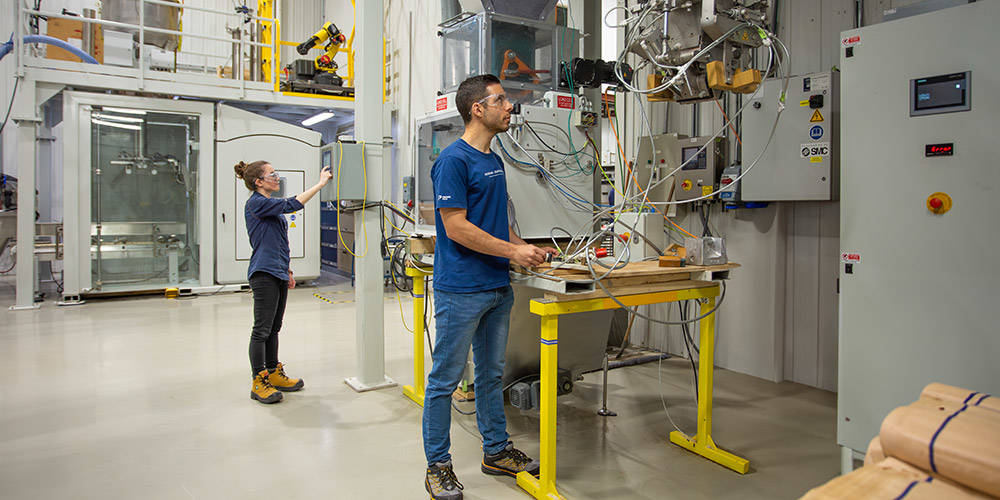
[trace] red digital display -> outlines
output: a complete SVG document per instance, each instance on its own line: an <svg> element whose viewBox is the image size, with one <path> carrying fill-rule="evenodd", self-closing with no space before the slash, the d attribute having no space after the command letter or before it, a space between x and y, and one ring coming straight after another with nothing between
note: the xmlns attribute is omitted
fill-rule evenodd
<svg viewBox="0 0 1000 500"><path fill-rule="evenodd" d="M954 143L944 143L942 144L931 144L925 145L925 157L944 156L953 156L954 152Z"/></svg>

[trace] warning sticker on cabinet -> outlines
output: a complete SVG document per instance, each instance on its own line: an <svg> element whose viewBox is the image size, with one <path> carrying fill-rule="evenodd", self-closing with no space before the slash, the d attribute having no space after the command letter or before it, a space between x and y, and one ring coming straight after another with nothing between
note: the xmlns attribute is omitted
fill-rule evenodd
<svg viewBox="0 0 1000 500"><path fill-rule="evenodd" d="M842 263L846 263L853 264L861 262L861 258L860 253L854 252L841 252L841 259Z"/></svg>
<svg viewBox="0 0 1000 500"><path fill-rule="evenodd" d="M819 93L830 90L831 80L831 76L828 72L824 74L816 74L811 77L811 84L812 92Z"/></svg>
<svg viewBox="0 0 1000 500"><path fill-rule="evenodd" d="M802 144L800 148L800 158L823 157L828 157L830 154L830 147L829 142L818 142L814 143Z"/></svg>
<svg viewBox="0 0 1000 500"><path fill-rule="evenodd" d="M842 47L846 48L861 45L861 39L860 35L849 35L841 39Z"/></svg>

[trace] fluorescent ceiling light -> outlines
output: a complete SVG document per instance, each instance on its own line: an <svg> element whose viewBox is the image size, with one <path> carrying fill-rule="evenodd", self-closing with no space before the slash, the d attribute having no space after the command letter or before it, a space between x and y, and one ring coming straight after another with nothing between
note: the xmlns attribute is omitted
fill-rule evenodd
<svg viewBox="0 0 1000 500"><path fill-rule="evenodd" d="M147 114L147 111L143 110L124 108L120 108L103 106L102 109L107 112L113 112L129 114L142 115Z"/></svg>
<svg viewBox="0 0 1000 500"><path fill-rule="evenodd" d="M93 113L92 117L108 120L130 123L143 123L144 119L142 118L130 117L111 115L99 113Z"/></svg>
<svg viewBox="0 0 1000 500"><path fill-rule="evenodd" d="M310 126L315 124L329 119L333 117L334 113L331 111L325 111L307 118L300 123L304 126Z"/></svg>
<svg viewBox="0 0 1000 500"><path fill-rule="evenodd" d="M113 127L132 130L140 131L140 126L136 125L131 125L120 123L113 122L97 119L92 119L92 123Z"/></svg>

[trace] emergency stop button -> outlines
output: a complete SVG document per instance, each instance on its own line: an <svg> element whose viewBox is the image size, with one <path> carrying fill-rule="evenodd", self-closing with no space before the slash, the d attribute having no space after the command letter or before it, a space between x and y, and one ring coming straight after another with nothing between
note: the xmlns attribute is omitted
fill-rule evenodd
<svg viewBox="0 0 1000 500"><path fill-rule="evenodd" d="M692 189L693 185L692 181L688 179L689 180L684 180L681 185L683 190L685 191L689 191Z"/></svg>
<svg viewBox="0 0 1000 500"><path fill-rule="evenodd" d="M928 197L926 201L927 209L934 214L941 215L948 212L952 207L952 199L948 194L941 192L935 192Z"/></svg>

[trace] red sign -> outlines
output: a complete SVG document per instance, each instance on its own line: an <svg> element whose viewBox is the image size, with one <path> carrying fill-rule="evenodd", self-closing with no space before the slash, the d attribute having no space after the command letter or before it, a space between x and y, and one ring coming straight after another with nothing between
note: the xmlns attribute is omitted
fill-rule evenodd
<svg viewBox="0 0 1000 500"><path fill-rule="evenodd" d="M852 264L861 262L861 258L860 253L852 252L845 252L841 254L841 259L842 263L848 263Z"/></svg>
<svg viewBox="0 0 1000 500"><path fill-rule="evenodd" d="M439 111L447 109L448 105L448 100L447 96L443 96L445 97L441 97L436 100L436 111Z"/></svg>
<svg viewBox="0 0 1000 500"><path fill-rule="evenodd" d="M565 96L559 95L561 96L557 96L557 107L565 109L574 109L574 98L570 96Z"/></svg>
<svg viewBox="0 0 1000 500"><path fill-rule="evenodd" d="M860 35L854 35L852 36L846 37L842 39L842 45L845 47L851 47L859 44L861 40Z"/></svg>

